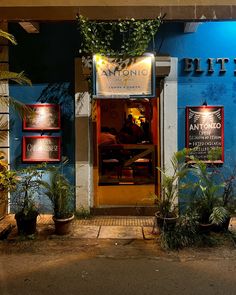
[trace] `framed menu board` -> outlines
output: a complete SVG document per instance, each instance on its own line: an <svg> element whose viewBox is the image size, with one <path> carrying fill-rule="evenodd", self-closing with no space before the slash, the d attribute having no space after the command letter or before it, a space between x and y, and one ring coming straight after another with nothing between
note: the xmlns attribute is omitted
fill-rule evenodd
<svg viewBox="0 0 236 295"><path fill-rule="evenodd" d="M224 110L222 106L206 106L202 106L186 107L186 147L191 149L191 154L198 159L210 163L224 163Z"/></svg>
<svg viewBox="0 0 236 295"><path fill-rule="evenodd" d="M59 130L60 128L61 123L60 114L60 106L57 104L32 104L26 106L29 107L33 109L33 113L28 115L24 117L23 122L23 130L27 131L46 130Z"/></svg>
<svg viewBox="0 0 236 295"><path fill-rule="evenodd" d="M22 147L22 158L23 162L59 162L61 158L61 137L59 136L23 136Z"/></svg>

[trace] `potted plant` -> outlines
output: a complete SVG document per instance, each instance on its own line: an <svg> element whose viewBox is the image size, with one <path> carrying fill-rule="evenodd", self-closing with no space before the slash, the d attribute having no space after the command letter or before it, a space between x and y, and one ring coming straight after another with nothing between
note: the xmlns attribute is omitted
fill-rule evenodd
<svg viewBox="0 0 236 295"><path fill-rule="evenodd" d="M236 176L235 171L236 173L236 167L234 167L233 171L225 171L222 173L224 184L224 188L221 201L222 205L227 209L229 214L227 218L226 217L222 224L221 224L216 227L220 230L228 230L229 225L230 221L230 218L236 214L236 205L235 188L235 184Z"/></svg>
<svg viewBox="0 0 236 295"><path fill-rule="evenodd" d="M18 182L16 172L8 169L8 165L5 161L1 160L0 161L0 219L1 219L5 216L6 212L7 202L7 193L14 190L16 188L17 180Z"/></svg>
<svg viewBox="0 0 236 295"><path fill-rule="evenodd" d="M71 230L71 223L74 218L73 209L73 188L70 183L64 175L60 172L59 168L54 167L49 170L50 172L50 178L49 182L42 182L45 190L44 192L51 202L53 209L54 214L53 218L55 225L55 234L62 235L69 234Z"/></svg>
<svg viewBox="0 0 236 295"><path fill-rule="evenodd" d="M171 163L171 173L164 169L156 168L160 171L161 175L162 184L162 188L160 196L156 196L156 203L157 211L155 215L155 221L156 225L159 229L163 229L166 227L170 227L174 226L177 220L178 214L178 208L177 199L179 194L181 190L186 189L187 185L184 181L187 175L189 170L188 165L185 160L186 158L187 152L186 148L182 150L177 152L172 156Z"/></svg>
<svg viewBox="0 0 236 295"><path fill-rule="evenodd" d="M43 165L39 165L35 166L30 166L26 168L22 169L18 171L19 181L16 187L16 190L13 197L14 206L16 211L15 216L16 221L18 230L18 234L28 235L35 234L36 230L37 216L39 215L39 211L36 205L37 205L36 198L40 195L40 191L43 172Z"/></svg>
<svg viewBox="0 0 236 295"><path fill-rule="evenodd" d="M221 225L229 216L229 212L223 201L221 197L223 193L226 188L225 183L220 180L217 176L212 168L208 167L206 163L197 160L193 165L191 170L196 177L196 180L193 185L193 188L195 188L196 197L191 205L192 209L198 214L199 218L200 229L205 230L209 230L213 229L217 225Z"/></svg>

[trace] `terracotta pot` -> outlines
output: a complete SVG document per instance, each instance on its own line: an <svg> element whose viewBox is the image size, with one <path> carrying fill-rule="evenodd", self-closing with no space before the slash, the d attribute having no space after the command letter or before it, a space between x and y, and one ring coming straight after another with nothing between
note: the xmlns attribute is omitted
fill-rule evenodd
<svg viewBox="0 0 236 295"><path fill-rule="evenodd" d="M18 235L31 235L36 233L36 229L38 212L37 211L30 213L30 216L26 216L21 212L16 213L15 215L16 223L17 223Z"/></svg>
<svg viewBox="0 0 236 295"><path fill-rule="evenodd" d="M55 225L55 234L60 235L66 235L70 233L71 231L71 225L74 218L74 215L71 216L71 217L63 219L58 219L53 216L53 220Z"/></svg>

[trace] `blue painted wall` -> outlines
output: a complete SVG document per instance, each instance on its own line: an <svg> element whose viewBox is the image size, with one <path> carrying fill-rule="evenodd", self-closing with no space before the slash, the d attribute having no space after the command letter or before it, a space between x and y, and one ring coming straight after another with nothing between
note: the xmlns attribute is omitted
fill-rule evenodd
<svg viewBox="0 0 236 295"><path fill-rule="evenodd" d="M77 46L75 41L76 29L74 24L49 24L41 25L40 30L40 34L27 34L18 24L10 24L10 31L16 38L19 45L10 47L10 70L18 72L24 70L26 75L31 79L33 86L22 86L15 84L10 85L10 95L22 102L31 104L38 103L56 103L60 105L61 113L61 128L60 132L45 132L44 135L61 135L62 139L62 150L61 155L69 160L68 164L63 168L63 172L73 185L75 184L75 163L74 148L75 144L74 127L74 60ZM22 121L20 117L11 111L11 135L10 140L11 152L11 167L16 169L33 164L23 164L21 159L22 151L22 136L27 135L39 135L42 133L34 132L22 132ZM50 208L50 202L45 198L40 198L39 200L41 211L46 213ZM50 164L58 166L59 164Z"/></svg>
<svg viewBox="0 0 236 295"><path fill-rule="evenodd" d="M224 166L231 166L236 164L236 155L234 151L236 150L236 118L235 114L236 108L236 76L234 73L236 66L233 59L236 58L236 22L209 22L200 24L196 33L184 33L184 25L181 23L174 23L164 24L156 40L156 48L161 53L167 53L174 57L178 57L179 60L178 65L178 146L181 150L185 145L185 106L201 105L205 100L208 105L220 105L224 106L225 122L225 162ZM183 71L184 65L182 60L185 58L201 58L201 68L204 70L203 73L197 74L193 72L187 73ZM226 64L226 74L219 74L220 64L216 63L214 66L214 73L208 75L207 66L207 58L222 58L227 57L231 60Z"/></svg>

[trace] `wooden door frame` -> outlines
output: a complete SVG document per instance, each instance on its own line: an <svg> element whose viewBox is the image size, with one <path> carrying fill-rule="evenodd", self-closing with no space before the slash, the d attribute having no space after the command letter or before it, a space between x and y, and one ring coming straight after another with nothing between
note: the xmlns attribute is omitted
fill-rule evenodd
<svg viewBox="0 0 236 295"><path fill-rule="evenodd" d="M96 102L96 124L93 124L93 153L94 160L93 161L93 172L94 178L93 187L94 195L94 199L93 203L95 208L106 206L120 206L125 204L119 205L111 204L103 204L100 198L102 187L98 185L99 175L99 169L98 164L99 166L98 151L98 135L100 131L101 125L100 119L101 115L100 101L99 98ZM156 158L156 162L157 166L160 166L160 127L159 112L160 108L159 106L160 100L158 96L155 100L156 110L153 115L156 116L155 122L156 128L155 133L156 131L156 154L157 152ZM153 189L153 193L160 194L160 176L158 171L157 173L156 180ZM144 206L149 206L153 203L153 199L150 203L150 201L144 202ZM132 187L139 187L141 192L145 191L144 187L137 185ZM113 188L117 188L117 191L121 191L120 186L113 186ZM111 194L112 189L107 187L103 190L109 191ZM131 204L126 204L126 205L130 206L134 206ZM126 186L129 187L132 192L131 186ZM160 91L156 92L160 94ZM153 108L153 103L152 106Z"/></svg>

